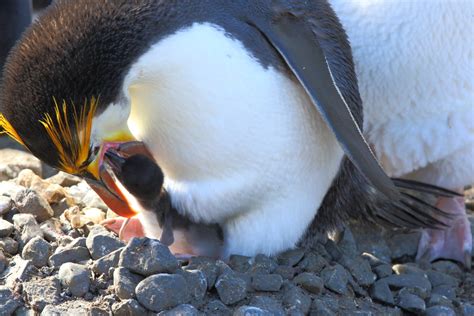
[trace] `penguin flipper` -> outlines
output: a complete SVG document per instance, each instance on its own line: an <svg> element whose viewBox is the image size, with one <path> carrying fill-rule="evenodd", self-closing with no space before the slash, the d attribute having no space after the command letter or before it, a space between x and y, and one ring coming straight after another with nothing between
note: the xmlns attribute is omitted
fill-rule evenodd
<svg viewBox="0 0 474 316"><path fill-rule="evenodd" d="M278 52L304 88L326 123L335 135L347 156L372 185L389 198L399 200L400 196L398 191L394 184L381 167L371 150L341 93L335 82L324 52L312 28L308 22L296 16L288 14L269 21L264 19L247 22L251 26L255 27Z"/></svg>

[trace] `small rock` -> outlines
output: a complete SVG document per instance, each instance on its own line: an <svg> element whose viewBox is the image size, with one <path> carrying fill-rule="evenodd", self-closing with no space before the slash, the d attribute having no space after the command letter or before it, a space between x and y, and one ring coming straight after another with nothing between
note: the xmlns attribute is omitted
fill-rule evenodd
<svg viewBox="0 0 474 316"><path fill-rule="evenodd" d="M440 285L438 286L433 288L432 291L433 294L437 294L442 295L446 297L451 300L454 300L456 297L456 288L453 287L449 285Z"/></svg>
<svg viewBox="0 0 474 316"><path fill-rule="evenodd" d="M185 270L187 271L178 270L177 273L181 275L185 278L191 297L193 303L197 303L200 304L203 300L206 294L207 286L207 282L206 277L202 271L198 270Z"/></svg>
<svg viewBox="0 0 474 316"><path fill-rule="evenodd" d="M271 313L272 315L283 316L285 315L285 312L280 302L270 297L264 296L254 296L250 301L250 305L253 306L258 307L262 309Z"/></svg>
<svg viewBox="0 0 474 316"><path fill-rule="evenodd" d="M75 247L71 248L60 248L56 249L55 253L50 257L49 261L49 265L53 267L59 267L63 264L67 262L79 263L83 261L86 261L90 259L90 254L87 248L83 247Z"/></svg>
<svg viewBox="0 0 474 316"><path fill-rule="evenodd" d="M405 257L415 257L418 248L418 244L420 237L420 232L413 232L415 233L403 234L395 234L389 238L387 238L388 245L391 250L392 260L397 260L401 259Z"/></svg>
<svg viewBox="0 0 474 316"><path fill-rule="evenodd" d="M439 260L441 261L437 261L432 264L432 268L436 271L444 273L449 275L455 278L459 279L463 276L463 272L459 266L455 263L447 260Z"/></svg>
<svg viewBox="0 0 474 316"><path fill-rule="evenodd" d="M467 303L462 305L462 310L463 316L470 316L474 315L474 305Z"/></svg>
<svg viewBox="0 0 474 316"><path fill-rule="evenodd" d="M116 250L107 255L106 255L99 259L94 262L92 266L92 271L97 275L108 274L110 269L117 266L119 261L121 252L122 252L123 248L120 248Z"/></svg>
<svg viewBox="0 0 474 316"><path fill-rule="evenodd" d="M361 253L368 253L373 255L373 256L386 263L391 262L391 251L387 244L386 240L384 237L384 229L379 226L371 225L364 225L359 222L350 226L358 248Z"/></svg>
<svg viewBox="0 0 474 316"><path fill-rule="evenodd" d="M292 267L299 263L302 259L305 253L304 249L302 249L296 248L298 249L293 249L286 251L279 255L278 259L278 263L281 265L292 266Z"/></svg>
<svg viewBox="0 0 474 316"><path fill-rule="evenodd" d="M35 218L32 214L15 214L13 217L13 221L16 227L20 230L21 234L21 241L23 246L30 240L35 237L43 237L43 233Z"/></svg>
<svg viewBox="0 0 474 316"><path fill-rule="evenodd" d="M43 196L46 198L47 202L51 204L58 203L63 199L66 197L66 193L64 189L59 185L55 184L50 184L43 193Z"/></svg>
<svg viewBox="0 0 474 316"><path fill-rule="evenodd" d="M251 266L250 260L251 258L249 257L237 255L231 255L229 259L229 265L234 271L243 273L248 271Z"/></svg>
<svg viewBox="0 0 474 316"><path fill-rule="evenodd" d="M452 302L446 297L442 295L434 293L433 295L433 292L429 299L427 305L429 307L439 305L450 307L452 307Z"/></svg>
<svg viewBox="0 0 474 316"><path fill-rule="evenodd" d="M216 300L210 300L206 306L203 311L207 315L230 315L232 314L230 309L224 304L219 300L214 299Z"/></svg>
<svg viewBox="0 0 474 316"><path fill-rule="evenodd" d="M157 240L145 238L133 238L121 253L120 258L119 265L127 268L131 271L146 276L163 272L167 272L171 273L179 268L179 264L176 258L171 253L169 249Z"/></svg>
<svg viewBox="0 0 474 316"><path fill-rule="evenodd" d="M14 225L9 222L4 220L0 218L0 238L7 237L11 235L14 229Z"/></svg>
<svg viewBox="0 0 474 316"><path fill-rule="evenodd" d="M92 190L88 190L81 202L87 207L96 208L100 209L104 211L107 211L108 207L107 206L97 194Z"/></svg>
<svg viewBox="0 0 474 316"><path fill-rule="evenodd" d="M322 279L312 273L305 272L300 274L294 278L293 282L298 285L300 285L306 290L314 294L320 294L322 291L324 287L324 283Z"/></svg>
<svg viewBox="0 0 474 316"><path fill-rule="evenodd" d="M273 273L278 266L278 263L274 259L262 254L257 254L259 255L255 256L254 261L252 265L252 269L266 272L267 273Z"/></svg>
<svg viewBox="0 0 474 316"><path fill-rule="evenodd" d="M425 274L427 274L428 278L431 283L432 287L436 287L442 285L447 285L453 287L458 287L460 281L457 279L449 275L436 271L429 271Z"/></svg>
<svg viewBox="0 0 474 316"><path fill-rule="evenodd" d="M132 299L127 299L129 300L123 300L112 305L112 311L114 316L141 316L146 315L146 311L145 308L140 305L136 300Z"/></svg>
<svg viewBox="0 0 474 316"><path fill-rule="evenodd" d="M337 244L338 246L346 256L353 257L355 257L358 253L357 246L354 237L350 228L346 227L342 232L337 235Z"/></svg>
<svg viewBox="0 0 474 316"><path fill-rule="evenodd" d="M265 310L258 307L244 305L240 307L234 311L233 316L271 316L274 315L270 312Z"/></svg>
<svg viewBox="0 0 474 316"><path fill-rule="evenodd" d="M35 174L40 175L42 174L42 168L40 160L39 160L31 154L23 151L12 149L0 149L0 181L3 181L16 178L21 170L27 169L31 169Z"/></svg>
<svg viewBox="0 0 474 316"><path fill-rule="evenodd" d="M86 207L81 211L85 214L82 217L83 221L87 224L99 224L106 219L105 213L101 209L95 208Z"/></svg>
<svg viewBox="0 0 474 316"><path fill-rule="evenodd" d="M278 266L273 273L281 275L283 279L291 280L293 279L296 272L294 267L286 266Z"/></svg>
<svg viewBox="0 0 474 316"><path fill-rule="evenodd" d="M47 305L43 310L40 316L63 316L61 315L70 316L99 316L95 313L93 308L90 309L84 306L80 306L83 304L78 304L74 307L66 304L52 305Z"/></svg>
<svg viewBox="0 0 474 316"><path fill-rule="evenodd" d="M371 297L375 300L379 301L379 302L391 305L394 305L394 298L392 293L387 283L383 280L377 280L372 286L370 290Z"/></svg>
<svg viewBox="0 0 474 316"><path fill-rule="evenodd" d="M280 275L276 274L256 274L252 276L252 278L251 283L253 288L257 291L269 291L273 292L275 291L279 291L283 283L283 279Z"/></svg>
<svg viewBox="0 0 474 316"><path fill-rule="evenodd" d="M46 277L48 278L39 279L27 282L23 284L23 291L26 295L25 294L25 299L35 310L42 311L45 306L49 304L57 304L60 300L60 291L61 287L60 282L56 277Z"/></svg>
<svg viewBox="0 0 474 316"><path fill-rule="evenodd" d="M54 212L46 200L35 191L29 189L25 189L17 193L14 198L15 205L20 213L28 214L32 214L38 222L42 222L54 216Z"/></svg>
<svg viewBox="0 0 474 316"><path fill-rule="evenodd" d="M324 268L321 275L327 288L339 294L346 294L348 290L347 286L348 282L348 272L340 265L334 265L336 266L328 267Z"/></svg>
<svg viewBox="0 0 474 316"><path fill-rule="evenodd" d="M209 291L214 286L219 273L219 269L215 261L209 258L203 257L195 257L190 259L189 264L183 269L188 270L199 270L203 272L206 277L207 284Z"/></svg>
<svg viewBox="0 0 474 316"><path fill-rule="evenodd" d="M421 298L415 295L406 292L398 296L397 303L397 305L404 310L405 310L412 313L419 314L423 313L424 312L426 308L425 303Z"/></svg>
<svg viewBox="0 0 474 316"><path fill-rule="evenodd" d="M116 238L109 235L103 234L96 234L98 235L89 234L86 240L86 245L90 252L92 259L96 260L116 250L125 246L123 242L122 242Z"/></svg>
<svg viewBox="0 0 474 316"><path fill-rule="evenodd" d="M306 314L309 312L311 305L311 298L303 292L300 288L296 287L290 287L284 294L282 299L284 304L286 308L290 309L291 308L295 308Z"/></svg>
<svg viewBox="0 0 474 316"><path fill-rule="evenodd" d="M336 314L327 306L325 302L324 302L320 299L315 299L312 304L311 308L311 312L310 315L319 316L335 316Z"/></svg>
<svg viewBox="0 0 474 316"><path fill-rule="evenodd" d="M425 271L417 266L415 263L407 263L403 264L396 264L392 266L393 271L397 274L415 274L422 275L426 277L427 277Z"/></svg>
<svg viewBox="0 0 474 316"><path fill-rule="evenodd" d="M427 316L454 316L456 315L454 311L450 308L445 306L433 306L426 309L425 314Z"/></svg>
<svg viewBox="0 0 474 316"><path fill-rule="evenodd" d="M25 260L18 256L14 256L10 262L10 264L4 272L3 275L6 276L5 285L10 288L14 288L18 282L24 282L30 280L35 273L36 272L34 267L29 260Z"/></svg>
<svg viewBox="0 0 474 316"><path fill-rule="evenodd" d="M61 171L56 174L45 180L50 183L59 185L63 187L70 187L74 185L79 184L82 180L80 177L74 176L64 172Z"/></svg>
<svg viewBox="0 0 474 316"><path fill-rule="evenodd" d="M392 275L380 280L385 280L389 286L393 289L400 289L405 287L417 289L422 297L428 297L431 292L431 285L428 279L422 275L416 274L404 274L400 275Z"/></svg>
<svg viewBox="0 0 474 316"><path fill-rule="evenodd" d="M341 248L340 250L338 246L333 240L329 239L328 240L324 246L326 250L334 261L339 261L342 257L343 254L342 253Z"/></svg>
<svg viewBox="0 0 474 316"><path fill-rule="evenodd" d="M19 246L17 241L9 237L4 238L0 239L0 249L1 249L5 250L3 251L11 255L13 255L17 254Z"/></svg>
<svg viewBox="0 0 474 316"><path fill-rule="evenodd" d="M227 305L233 304L238 302L242 300L246 297L247 293L247 283L241 278L231 273L227 273L220 276L216 282L215 286L217 290L219 296L223 303Z"/></svg>
<svg viewBox="0 0 474 316"><path fill-rule="evenodd" d="M14 204L12 199L11 198L6 196L0 195L0 216L3 216L12 210Z"/></svg>
<svg viewBox="0 0 474 316"><path fill-rule="evenodd" d="M157 274L149 277L140 282L136 288L136 295L139 302L146 308L155 312L159 312L179 305L188 303L190 299L189 292L184 277L180 275L162 274Z"/></svg>
<svg viewBox="0 0 474 316"><path fill-rule="evenodd" d="M90 283L90 276L89 272L85 266L74 263L67 262L62 265L59 270L58 276L61 282L64 287L68 288L72 295L79 297L83 296L89 291Z"/></svg>
<svg viewBox="0 0 474 316"><path fill-rule="evenodd" d="M369 286L373 284L376 279L376 275L372 271L369 262L362 258L363 257L358 257L354 259L349 258L344 255L339 261L351 274L359 285L364 286Z"/></svg>
<svg viewBox="0 0 474 316"><path fill-rule="evenodd" d="M372 254L364 252L361 255L362 258L366 259L373 268L383 264L387 264L388 266L387 262L385 262L378 258Z"/></svg>
<svg viewBox="0 0 474 316"><path fill-rule="evenodd" d="M174 316L178 315L189 316L196 316L199 314L197 309L193 306L188 304L182 304L168 311L159 313L158 316Z"/></svg>
<svg viewBox="0 0 474 316"><path fill-rule="evenodd" d="M392 269L391 265L387 264L381 264L372 269L377 275L379 279L384 278L392 274Z"/></svg>
<svg viewBox="0 0 474 316"><path fill-rule="evenodd" d="M47 241L40 237L35 237L29 241L24 247L22 253L22 257L26 260L31 260L32 264L38 268L40 268L47 265L51 252L51 246Z"/></svg>
<svg viewBox="0 0 474 316"><path fill-rule="evenodd" d="M135 274L131 272L127 269L122 267L118 267L120 268L115 269L113 275L113 282L115 290L116 295L121 299L128 299L135 298L135 289L138 284L143 280L142 276Z"/></svg>
<svg viewBox="0 0 474 316"><path fill-rule="evenodd" d="M6 287L2 286L0 286L0 307L1 315L12 315L17 308L21 305L20 300L16 297L15 297L11 291L11 290Z"/></svg>
<svg viewBox="0 0 474 316"><path fill-rule="evenodd" d="M52 218L40 224L40 228L42 231L45 239L49 241L56 241L63 236L64 236L64 234L61 229L61 222L56 218Z"/></svg>
<svg viewBox="0 0 474 316"><path fill-rule="evenodd" d="M307 272L312 272L319 273L323 270L322 269L329 265L329 264L326 259L322 256L318 254L313 252L309 252L304 256L303 260L299 263L298 267L302 269Z"/></svg>
<svg viewBox="0 0 474 316"><path fill-rule="evenodd" d="M0 249L0 275L5 270L8 265L8 261L4 254L3 250Z"/></svg>

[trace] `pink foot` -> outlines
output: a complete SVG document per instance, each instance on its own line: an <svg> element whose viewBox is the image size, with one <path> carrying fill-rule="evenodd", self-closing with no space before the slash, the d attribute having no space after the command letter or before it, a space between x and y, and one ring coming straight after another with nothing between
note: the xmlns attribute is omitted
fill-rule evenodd
<svg viewBox="0 0 474 316"><path fill-rule="evenodd" d="M127 219L123 217L116 217L118 218L107 219L101 223L104 227L114 232L119 235L122 228L123 227L122 233L120 237L123 240L127 242L134 237L144 237L145 235L143 227L138 218L134 217L129 220L125 227L122 226Z"/></svg>
<svg viewBox="0 0 474 316"><path fill-rule="evenodd" d="M444 197L440 197L436 204L437 207L453 215L453 219L449 221L449 227L440 230L432 229L427 229L423 230L418 246L417 261L431 262L439 258L455 260L464 264L467 269L470 269L471 263L472 238L470 224L467 218L465 206L463 197L448 198Z"/></svg>

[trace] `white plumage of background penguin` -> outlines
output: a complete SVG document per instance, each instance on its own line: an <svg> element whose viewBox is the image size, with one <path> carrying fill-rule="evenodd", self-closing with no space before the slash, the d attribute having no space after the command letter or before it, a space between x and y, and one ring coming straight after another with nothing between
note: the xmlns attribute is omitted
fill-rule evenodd
<svg viewBox="0 0 474 316"><path fill-rule="evenodd" d="M441 0L419 1L349 0L330 0L347 33L352 47L364 110L364 130L385 170L392 176L410 178L462 192L464 187L474 183L474 62L473 28L474 3L470 1L451 1ZM463 198L438 198L437 206L458 216L452 220L450 228L443 230L424 230L419 244L418 259L434 260L438 258L454 259L470 265L472 237Z"/></svg>

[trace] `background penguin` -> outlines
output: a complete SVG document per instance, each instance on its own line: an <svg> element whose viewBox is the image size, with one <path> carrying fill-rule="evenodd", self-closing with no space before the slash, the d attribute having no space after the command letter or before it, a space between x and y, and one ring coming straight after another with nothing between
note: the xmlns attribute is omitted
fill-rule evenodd
<svg viewBox="0 0 474 316"><path fill-rule="evenodd" d="M129 157L122 157L117 151L111 150L105 154L105 163L110 166L113 173L128 192L127 199L139 209L138 218L132 218L125 228L129 225L132 225L127 229L135 234L122 237L127 240L133 237L143 235L156 238L169 247L175 254L188 255L198 254L202 256L217 257L220 253L222 245L222 231L218 225L208 225L195 223L184 217L171 207L169 195L162 188L164 176L160 168L155 161L143 154L136 154ZM103 222L106 227L119 229L120 221L110 219ZM142 227L143 222L143 232L139 232Z"/></svg>
<svg viewBox="0 0 474 316"><path fill-rule="evenodd" d="M375 219L400 227L438 227L443 224L433 216L443 213L397 188L378 165L361 133L362 109L349 45L340 24L326 1L167 1L78 1L59 1L52 5L24 35L9 57L4 75L0 123L8 134L23 144L38 158L64 171L83 176L113 210L128 218L136 214L104 166L103 157L107 151L134 140L142 140L165 174L164 187L170 196L172 205L182 215L195 222L220 224L224 234L223 258L231 254L252 255L259 253L271 255L309 241L316 230L326 230L336 227L349 218ZM396 185L447 194L444 190L398 181Z"/></svg>
<svg viewBox="0 0 474 316"><path fill-rule="evenodd" d="M474 183L474 90L473 86L474 70L474 49L472 31L473 4L469 1L406 1L400 2L386 1L330 0L348 34L352 45L361 94L364 105L366 135L387 172L392 176L409 178L449 188L462 193L464 187ZM419 243L418 257L431 261L441 257L461 261L469 268L472 248L472 237L462 197L438 199L437 206L448 212L458 216L450 222L451 227L444 230L425 230Z"/></svg>

